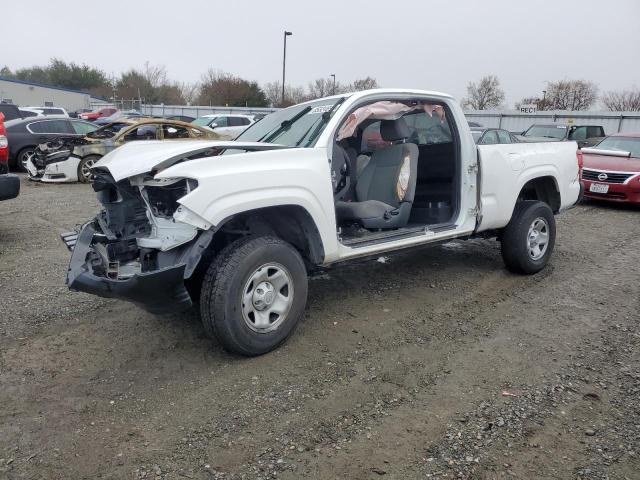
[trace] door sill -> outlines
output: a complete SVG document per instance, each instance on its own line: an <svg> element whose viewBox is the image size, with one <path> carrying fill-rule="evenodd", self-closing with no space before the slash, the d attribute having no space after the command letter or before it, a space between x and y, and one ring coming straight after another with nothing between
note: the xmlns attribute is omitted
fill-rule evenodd
<svg viewBox="0 0 640 480"><path fill-rule="evenodd" d="M382 243L421 236L427 236L457 228L456 224L438 224L438 225L407 227L395 230L377 232L366 235L366 237L345 239L339 238L340 244L353 248L359 248L366 247Z"/></svg>

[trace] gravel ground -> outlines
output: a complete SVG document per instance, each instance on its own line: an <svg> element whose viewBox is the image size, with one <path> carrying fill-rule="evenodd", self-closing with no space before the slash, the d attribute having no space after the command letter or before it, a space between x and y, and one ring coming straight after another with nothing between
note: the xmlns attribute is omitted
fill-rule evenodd
<svg viewBox="0 0 640 480"><path fill-rule="evenodd" d="M230 355L207 339L195 313L155 317L129 304L68 291L63 282L69 255L57 235L92 216L99 209L92 191L85 185L38 185L23 180L21 197L0 203L0 393L0 479L133 478L157 479L438 478L530 478L640 479L640 281L640 209L587 202L558 217L558 238L552 264L540 274L524 278L504 271L497 242L485 240L458 242L394 255L385 263L368 260L329 270L312 278L306 316L292 338L276 352L251 360Z"/></svg>

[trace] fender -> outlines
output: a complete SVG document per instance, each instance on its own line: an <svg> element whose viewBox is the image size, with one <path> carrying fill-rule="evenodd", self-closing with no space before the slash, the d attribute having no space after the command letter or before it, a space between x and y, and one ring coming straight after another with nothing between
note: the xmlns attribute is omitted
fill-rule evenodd
<svg viewBox="0 0 640 480"><path fill-rule="evenodd" d="M338 254L335 213L331 186L329 165L325 148L276 150L227 155L193 160L172 166L155 175L156 179L178 177L192 178L198 182L197 188L179 200L181 204L217 228L231 216L248 211L268 207L294 205L302 207L310 216L320 234L326 262L333 260Z"/></svg>

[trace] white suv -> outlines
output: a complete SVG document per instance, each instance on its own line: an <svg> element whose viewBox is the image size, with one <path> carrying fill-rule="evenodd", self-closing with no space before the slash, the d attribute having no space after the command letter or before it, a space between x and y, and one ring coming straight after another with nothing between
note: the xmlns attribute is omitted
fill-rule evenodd
<svg viewBox="0 0 640 480"><path fill-rule="evenodd" d="M196 125L210 128L220 135L229 139L233 140L251 125L255 122L253 115L231 114L211 114L200 117L191 123Z"/></svg>

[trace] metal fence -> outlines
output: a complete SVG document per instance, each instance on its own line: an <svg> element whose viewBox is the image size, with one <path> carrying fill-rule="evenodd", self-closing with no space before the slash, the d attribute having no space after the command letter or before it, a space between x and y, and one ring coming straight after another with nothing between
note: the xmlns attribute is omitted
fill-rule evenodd
<svg viewBox="0 0 640 480"><path fill-rule="evenodd" d="M153 116L185 115L197 118L209 114L233 113L242 114L268 114L278 110L274 108L246 107L232 107L210 106L191 106L169 105L142 105L140 112L146 115Z"/></svg>
<svg viewBox="0 0 640 480"><path fill-rule="evenodd" d="M144 105L142 101L138 99L115 99L117 100L103 101L105 102L93 101L91 103L91 108L95 110L102 108L108 107L112 107L116 108L121 111L132 110L141 111Z"/></svg>
<svg viewBox="0 0 640 480"><path fill-rule="evenodd" d="M533 124L556 123L566 123L578 125L599 125L603 126L606 134L621 132L640 132L640 112L597 112L581 111L577 112L561 111L545 111L530 113L491 111L466 111L465 115L468 121L476 122L487 127L503 128L512 132L522 132Z"/></svg>

